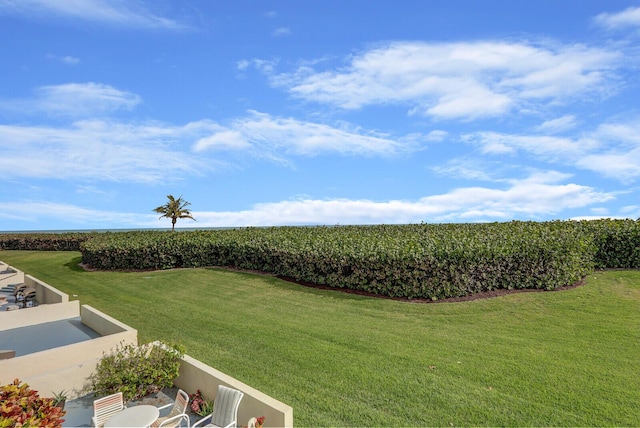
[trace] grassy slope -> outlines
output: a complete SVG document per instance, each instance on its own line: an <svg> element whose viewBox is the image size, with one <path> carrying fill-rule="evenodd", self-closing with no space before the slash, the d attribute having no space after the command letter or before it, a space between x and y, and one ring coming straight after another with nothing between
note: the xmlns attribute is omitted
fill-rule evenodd
<svg viewBox="0 0 640 428"><path fill-rule="evenodd" d="M271 278L214 269L200 269L129 273L84 272L78 268L79 254L0 251L0 259L21 269L138 329L140 343L157 339L186 345L187 353L292 406L297 426L357 425L436 426L636 426L640 418L640 271L613 271L592 275L585 286L561 292L521 293L488 300L459 303L419 304L383 300L310 289Z"/></svg>

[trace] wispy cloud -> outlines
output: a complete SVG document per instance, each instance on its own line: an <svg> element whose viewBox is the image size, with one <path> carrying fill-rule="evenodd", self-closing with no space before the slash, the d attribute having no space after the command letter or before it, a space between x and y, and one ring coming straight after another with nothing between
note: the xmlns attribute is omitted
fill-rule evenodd
<svg viewBox="0 0 640 428"><path fill-rule="evenodd" d="M76 65L80 63L80 59L69 55L63 56L56 55L52 54L47 54L47 58L50 59L69 65Z"/></svg>
<svg viewBox="0 0 640 428"><path fill-rule="evenodd" d="M45 18L50 19L52 15L108 24L138 28L151 29L181 30L189 27L173 19L154 14L150 8L146 7L140 2L132 2L120 0L85 0L79 1L57 0L0 0L0 14L18 14L33 17Z"/></svg>
<svg viewBox="0 0 640 428"><path fill-rule="evenodd" d="M27 99L0 100L0 110L29 114L37 114L44 113L54 116L86 117L111 113L118 110L131 110L143 100L137 95L129 92L119 90L111 86L103 84L89 82L87 83L73 83L40 87L35 90L35 97Z"/></svg>
<svg viewBox="0 0 640 428"><path fill-rule="evenodd" d="M189 153L187 144L210 130L210 122L195 122L179 127L155 123L131 124L99 120L77 121L68 127L0 125L0 148L3 154L0 158L0 167L5 177L30 177L63 180L83 179L104 181L156 183L169 179L177 180L188 175L198 175L217 166L212 160L205 161Z"/></svg>
<svg viewBox="0 0 640 428"><path fill-rule="evenodd" d="M346 67L320 71L307 64L290 73L274 74L272 68L262 70L270 76L274 85L285 88L295 97L347 109L355 109L374 104L394 104L407 106L411 114L418 114L440 119L461 119L470 120L501 115L521 108L534 109L550 103L559 103L573 97L584 97L606 92L608 83L607 78L620 54L600 49L577 45L558 46L486 41L450 43L396 42L373 48L351 57Z"/></svg>
<svg viewBox="0 0 640 428"><path fill-rule="evenodd" d="M272 36L277 37L283 37L291 35L292 33L289 27L281 27L279 28L278 28L272 32Z"/></svg>
<svg viewBox="0 0 640 428"><path fill-rule="evenodd" d="M633 27L640 28L640 7L630 7L621 12L611 13L601 13L594 18L594 22L598 25L611 30L613 29L617 29Z"/></svg>
<svg viewBox="0 0 640 428"><path fill-rule="evenodd" d="M628 183L640 178L640 123L640 119L633 119L625 122L613 122L601 124L591 131L587 130L582 132L581 136L574 138L543 135L520 135L492 132L479 132L463 135L462 140L477 146L482 154L495 156L504 155L514 155L521 151L538 159L577 168L593 171L605 177L615 179L624 183Z"/></svg>
<svg viewBox="0 0 640 428"><path fill-rule="evenodd" d="M330 152L345 155L375 155L388 156L418 150L422 143L434 137L439 138L442 134L427 135L415 134L397 137L365 130L345 124L340 127L288 118L274 117L268 114L251 111L248 117L234 120L228 127L220 127L210 135L202 138L195 144L194 149L200 151L223 148L250 148L256 155L263 156L269 152L277 155L288 154L309 156Z"/></svg>
<svg viewBox="0 0 640 428"><path fill-rule="evenodd" d="M547 120L537 127L537 130L541 132L556 133L566 131L573 128L577 125L575 115L566 115L561 117L553 119Z"/></svg>
<svg viewBox="0 0 640 428"><path fill-rule="evenodd" d="M494 132L475 132L477 133L467 134L462 137L464 141L476 144L480 149L481 153L486 154L513 154L519 151L523 151L543 157L547 159L554 159L579 156L579 154L593 149L598 144L594 141L586 139L581 139L577 140L569 138L544 135L518 135Z"/></svg>
<svg viewBox="0 0 640 428"><path fill-rule="evenodd" d="M498 219L512 219L522 215L528 218L545 217L567 209L587 207L614 199L616 195L597 191L590 187L571 183L563 183L569 176L552 171L533 174L525 179L506 181L501 188L477 187L458 188L444 194L429 196L412 201L404 200L381 201L340 199L297 199L271 203L257 204L247 210L227 212L192 211L198 222L198 227L264 226L323 224L378 224L458 221L463 222L494 221ZM20 219L27 222L46 222L52 219L73 224L75 228L108 228L116 224L120 227L167 227L166 223L152 215L112 212L88 209L74 205L37 201L9 201L0 213L0 217Z"/></svg>
<svg viewBox="0 0 640 428"><path fill-rule="evenodd" d="M22 202L12 201L8 201L5 205L5 210L0 211L0 218L6 218L19 219L28 223L37 223L41 222L45 223L49 220L53 219L73 224L75 228L81 228L84 226L89 229L96 228L109 228L116 224L122 227L135 227L146 220L150 222L153 221L153 215L142 215L138 213L125 213L91 209L71 204L59 203L44 201L26 201Z"/></svg>
<svg viewBox="0 0 640 428"><path fill-rule="evenodd" d="M597 191L592 188L572 183L562 184L569 177L552 171L533 175L524 179L506 182L503 188L473 187L455 189L448 193L425 197L415 201L398 200L382 201L339 199L326 200L304 199L254 205L250 210L235 212L196 212L199 226L255 226L313 224L368 224L460 221L464 222L493 220L497 218L510 219L523 215L527 217L542 217L561 212L566 209L585 207L613 199L614 195Z"/></svg>
<svg viewBox="0 0 640 428"><path fill-rule="evenodd" d="M494 175L497 170L504 169L503 165L488 162L478 158L465 157L450 160L445 163L434 166L429 168L438 175L461 180L497 181Z"/></svg>

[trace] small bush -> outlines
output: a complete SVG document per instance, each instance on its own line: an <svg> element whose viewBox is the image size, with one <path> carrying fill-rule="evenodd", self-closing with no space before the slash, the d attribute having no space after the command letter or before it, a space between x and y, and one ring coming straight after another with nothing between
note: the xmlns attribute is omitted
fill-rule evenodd
<svg viewBox="0 0 640 428"><path fill-rule="evenodd" d="M36 391L29 388L28 384L20 382L17 378L11 384L0 386L0 427L61 427L64 420L62 417L66 412L54 404L54 399L40 397Z"/></svg>
<svg viewBox="0 0 640 428"><path fill-rule="evenodd" d="M183 347L178 345L169 346L162 344L158 345L150 344L138 346L131 344L120 344L112 353L104 355L98 363L95 371L88 379L89 383L88 390L99 396L104 396L118 392L122 392L125 401L135 400L173 385L173 380L178 376L181 358L184 353Z"/></svg>

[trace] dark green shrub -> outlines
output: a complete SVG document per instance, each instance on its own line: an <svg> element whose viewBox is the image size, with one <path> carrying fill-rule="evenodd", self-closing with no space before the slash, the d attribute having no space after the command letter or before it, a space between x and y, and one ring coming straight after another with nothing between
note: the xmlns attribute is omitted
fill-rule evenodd
<svg viewBox="0 0 640 428"><path fill-rule="evenodd" d="M593 238L574 222L514 222L505 223L473 224L346 226L330 227L278 227L172 233L164 232L138 232L101 234L82 244L83 262L100 269L161 269L177 267L222 266L262 271L289 278L339 288L358 290L395 297L438 299L461 296L482 291L503 288L527 288L552 289L576 282L593 269Z"/></svg>
<svg viewBox="0 0 640 428"><path fill-rule="evenodd" d="M620 220L604 219L599 220L587 221L580 223L584 230L592 236L597 250L595 254L595 262L597 268L640 268L640 222L629 219Z"/></svg>
<svg viewBox="0 0 640 428"><path fill-rule="evenodd" d="M0 234L0 250L24 250L47 251L80 251L80 244L91 237L94 233L14 233L12 234Z"/></svg>

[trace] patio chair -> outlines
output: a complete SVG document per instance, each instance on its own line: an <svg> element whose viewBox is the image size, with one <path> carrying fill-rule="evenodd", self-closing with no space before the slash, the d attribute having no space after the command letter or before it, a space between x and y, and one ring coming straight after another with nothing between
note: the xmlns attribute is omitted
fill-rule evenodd
<svg viewBox="0 0 640 428"><path fill-rule="evenodd" d="M116 413L124 409L123 392L119 392L95 400L93 401L94 415L92 418L92 426L98 428L102 428L107 420Z"/></svg>
<svg viewBox="0 0 640 428"><path fill-rule="evenodd" d="M36 297L36 289L34 288L26 288L21 295L20 299L18 300L22 302L22 308L31 307L31 306L35 306L37 302Z"/></svg>
<svg viewBox="0 0 640 428"><path fill-rule="evenodd" d="M174 403L159 407L159 411L173 406L170 412L165 416L160 416L155 422L151 424L151 427L176 427L181 426L183 419L186 423L187 428L190 421L189 417L186 413L187 406L189 401L189 395L184 391L179 388Z"/></svg>
<svg viewBox="0 0 640 428"><path fill-rule="evenodd" d="M203 426L208 427L228 428L237 426L237 413L240 403L240 402L244 395L241 391L221 385L219 384L217 394L214 401L214 408L212 413L204 418L194 423L192 427L196 427L210 419L210 423Z"/></svg>
<svg viewBox="0 0 640 428"><path fill-rule="evenodd" d="M28 287L27 284L23 283L19 283L21 284L15 284L15 286L13 288L13 294L17 301L19 295L23 293L23 289L24 290Z"/></svg>

